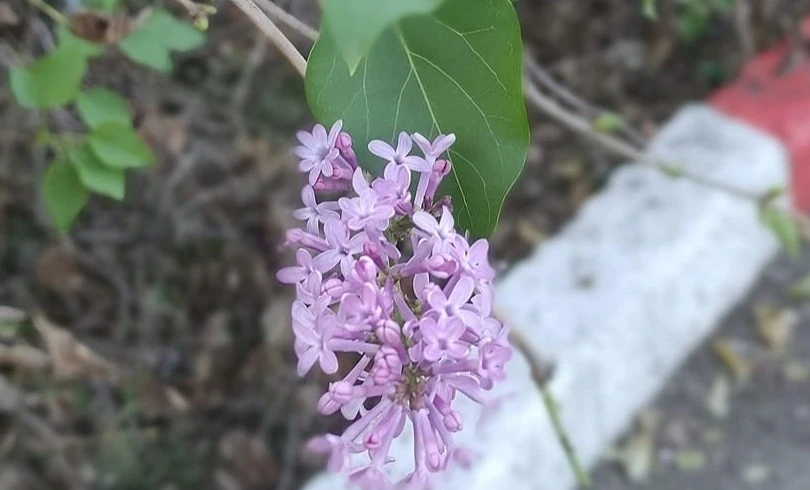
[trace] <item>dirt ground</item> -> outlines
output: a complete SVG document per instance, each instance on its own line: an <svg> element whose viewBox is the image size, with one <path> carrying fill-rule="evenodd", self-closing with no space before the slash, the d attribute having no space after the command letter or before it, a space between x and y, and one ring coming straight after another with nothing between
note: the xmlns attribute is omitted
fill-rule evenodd
<svg viewBox="0 0 810 490"><path fill-rule="evenodd" d="M218 488L222 490L295 489L323 464L302 451L303 440L336 424L313 413L324 378L314 375L302 380L295 376L289 320L290 291L275 282L274 273L290 256L280 248L301 184L290 151L294 130L311 124L299 79L237 10L222 2L203 50L178 58L169 78L138 68L112 53L93 63L89 83L115 88L133 103L138 129L161 156L159 164L148 171L131 172L125 203L93 198L68 240L57 237L45 218L37 189L50 155L34 144L39 127L65 132L78 129L75 117L66 111L38 115L15 106L5 83L0 84L0 305L42 314L50 320L0 326L0 490L49 488L129 490ZM529 52L553 75L588 101L622 114L647 137L683 102L702 99L715 87L731 78L745 58L744 43L762 49L788 33L793 9L808 11L808 1L760 1L743 36L730 11L711 14L696 39L683 33L683 8L662 0L659 22L644 19L637 2L624 0L522 1L517 4ZM532 144L525 172L509 199L491 248L496 266L503 271L558 229L621 162L539 114L533 114ZM22 0L8 0L20 22L0 25L0 77L5 80L14 60L36 57L52 42L49 24ZM312 1L276 2L312 23L318 21Z"/></svg>
<svg viewBox="0 0 810 490"><path fill-rule="evenodd" d="M593 474L594 488L601 490L736 490L744 489L803 490L810 486L810 338L810 298L796 300L789 295L790 286L810 272L810 249L798 260L780 259L766 270L760 283L744 302L729 315L713 339L735 346L751 372L742 381L735 377L728 363L724 363L710 343L692 355L677 375L671 380L643 418L658 419L649 430L634 430L621 447L625 464L604 463ZM775 349L764 342L760 330L768 324L757 319L756 307L773 307L787 316L769 325L780 339ZM644 468L644 481L629 482L625 470L632 465ZM727 376L729 389L717 389L719 376Z"/></svg>

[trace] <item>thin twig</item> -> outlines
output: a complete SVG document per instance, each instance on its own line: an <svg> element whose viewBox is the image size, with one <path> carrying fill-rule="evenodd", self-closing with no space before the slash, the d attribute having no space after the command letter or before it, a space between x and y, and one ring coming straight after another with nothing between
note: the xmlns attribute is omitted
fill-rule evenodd
<svg viewBox="0 0 810 490"><path fill-rule="evenodd" d="M269 16L281 24L285 25L305 38L314 42L318 36L318 31L280 7L270 0L255 0L258 6Z"/></svg>
<svg viewBox="0 0 810 490"><path fill-rule="evenodd" d="M232 105L236 111L242 111L249 94L255 74L265 57L268 45L267 39L263 37L258 37L253 47L248 55L241 74L232 93Z"/></svg>
<svg viewBox="0 0 810 490"><path fill-rule="evenodd" d="M553 365L547 361L533 348L520 329L510 324L509 340L512 346L517 349L529 364L532 380L541 395L542 401L548 413L554 433L580 486L587 487L591 485L591 481L587 471L580 460L564 426L556 400L548 387L549 382L553 373ZM496 312L495 315L503 324L505 319L502 312Z"/></svg>
<svg viewBox="0 0 810 490"><path fill-rule="evenodd" d="M28 0L28 3L39 10L52 19L55 23L60 24L68 24L69 21L67 17L43 0Z"/></svg>
<svg viewBox="0 0 810 490"><path fill-rule="evenodd" d="M248 17L268 38L281 52L293 66L302 77L306 74L306 61L299 51L267 15L251 0L232 0Z"/></svg>
<svg viewBox="0 0 810 490"><path fill-rule="evenodd" d="M546 70L538 63L533 58L528 52L524 57L524 68L537 82L563 101L584 114L590 119L594 119L602 115L614 113L605 109L592 104L559 82ZM648 143L641 133L620 117L619 120L619 127L625 134L630 139L637 145L642 146Z"/></svg>
<svg viewBox="0 0 810 490"><path fill-rule="evenodd" d="M607 133L597 131L591 122L565 109L557 103L544 95L530 79L524 79L524 89L527 100L534 106L573 131L590 138L617 155L625 158L652 166L669 175L684 178L704 186L720 190L731 195L758 203L762 202L764 196L748 190L732 186L720 181L714 180L703 175L687 170L672 162L647 154L628 143Z"/></svg>
<svg viewBox="0 0 810 490"><path fill-rule="evenodd" d="M735 12L735 26L737 34L745 60L749 59L755 55L755 43L751 25L751 16L752 12L750 0L735 0Z"/></svg>

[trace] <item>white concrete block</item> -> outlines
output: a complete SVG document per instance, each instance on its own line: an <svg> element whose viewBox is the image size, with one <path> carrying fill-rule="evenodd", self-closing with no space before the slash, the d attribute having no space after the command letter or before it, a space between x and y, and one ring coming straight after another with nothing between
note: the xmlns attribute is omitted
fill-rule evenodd
<svg viewBox="0 0 810 490"><path fill-rule="evenodd" d="M537 350L558 364L551 387L561 405L564 421L580 457L589 465L596 463L604 450L628 425L636 413L654 396L666 379L718 323L722 316L747 292L779 247L759 222L753 205L682 179L672 179L642 164L631 164L616 171L603 191L591 198L575 218L561 233L544 244L529 258L517 265L497 285L497 301L510 320L523 331ZM446 490L536 489L565 490L573 487L574 479L553 433L539 395L533 387L526 362L517 355L509 367L509 379L497 392L508 397L479 431L473 425L475 408L466 411L468 426L458 437L459 442L476 450L482 456L470 471L455 470L437 487ZM789 160L780 144L768 136L732 120L701 104L683 109L662 131L651 146L653 153L681 164L685 168L739 187L759 192L787 184ZM408 472L411 459L409 441L402 440L391 453L398 461L391 465L394 475ZM342 478L333 475L317 477L307 490L333 490L346 487Z"/></svg>

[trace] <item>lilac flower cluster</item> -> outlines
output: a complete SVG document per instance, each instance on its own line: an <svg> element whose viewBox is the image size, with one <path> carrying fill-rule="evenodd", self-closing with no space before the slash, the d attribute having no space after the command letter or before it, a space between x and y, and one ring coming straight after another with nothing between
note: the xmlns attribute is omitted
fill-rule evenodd
<svg viewBox="0 0 810 490"><path fill-rule="evenodd" d="M456 232L449 198L434 199L440 182L450 172L450 162L441 157L456 140L453 134L430 141L421 135L401 133L395 149L383 141L371 141L369 151L387 162L382 176L371 181L358 166L351 139L339 121L328 131L318 124L311 133L298 132L300 169L309 176L301 195L304 206L293 213L306 226L288 231L287 244L297 248L296 265L279 270L278 279L297 288L292 314L299 375L304 375L317 363L326 374L345 373L340 380L330 383L317 408L325 416L339 411L351 423L341 435L327 434L310 441L310 449L330 454L328 466L332 471L349 470L351 481L376 490L393 486L384 472L391 444L410 422L414 436L414 472L398 483L400 487L426 488L429 474L445 469L453 458L462 455L454 445L452 434L462 429L462 419L452 406L459 394L484 405L484 393L505 377L504 365L512 356L505 327L492 316L494 272L488 261L488 242L482 239L472 243ZM353 468L352 454L368 453L367 463ZM331 200L317 200L316 192L329 193ZM410 154L414 143L420 148L422 156Z"/></svg>

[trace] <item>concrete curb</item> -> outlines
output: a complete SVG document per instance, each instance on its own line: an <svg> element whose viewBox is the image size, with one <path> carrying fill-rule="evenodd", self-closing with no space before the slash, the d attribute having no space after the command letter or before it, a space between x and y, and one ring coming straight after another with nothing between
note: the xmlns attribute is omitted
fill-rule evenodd
<svg viewBox="0 0 810 490"><path fill-rule="evenodd" d="M655 395L667 378L743 296L778 250L776 242L759 222L752 204L681 179L672 179L642 164L630 164L615 172L606 188L590 199L577 216L558 236L552 238L497 283L497 300L509 319L522 328L535 348L558 364L551 388L560 404L564 422L579 454L588 466L595 464L611 441L627 428L635 413ZM482 456L469 471L454 471L438 487L447 490L489 490L493 488L563 490L572 488L575 481L557 442L524 360L517 356L510 364L509 379L496 395L505 396L501 409L489 415L480 431L471 426L477 415L471 406L464 415L469 426L457 437L460 444L476 450ZM790 159L780 143L764 133L737 122L702 104L684 109L666 125L650 148L654 153L714 179L756 192L789 184ZM410 444L406 437L392 451L391 473L397 475L408 472ZM311 481L306 490L333 490L346 487L342 477L326 474Z"/></svg>

